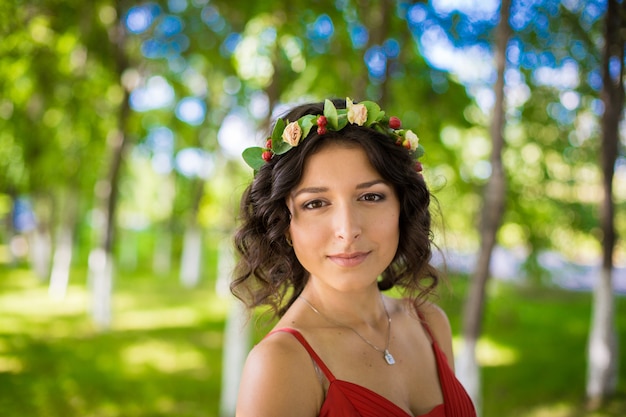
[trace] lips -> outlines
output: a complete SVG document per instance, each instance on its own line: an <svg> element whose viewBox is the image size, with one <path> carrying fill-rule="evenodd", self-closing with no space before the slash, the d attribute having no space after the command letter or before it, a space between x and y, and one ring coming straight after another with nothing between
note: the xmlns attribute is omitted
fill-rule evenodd
<svg viewBox="0 0 626 417"><path fill-rule="evenodd" d="M357 266L364 262L367 257L369 256L369 252L356 252L352 253L344 253L329 255L327 258L336 264L342 267L352 267Z"/></svg>

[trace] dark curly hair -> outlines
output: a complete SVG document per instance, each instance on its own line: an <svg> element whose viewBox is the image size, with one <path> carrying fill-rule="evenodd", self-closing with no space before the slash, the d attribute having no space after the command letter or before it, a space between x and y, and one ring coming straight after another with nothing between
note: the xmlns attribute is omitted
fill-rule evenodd
<svg viewBox="0 0 626 417"><path fill-rule="evenodd" d="M381 275L377 285L382 291L397 287L417 305L421 301L434 291L439 281L438 271L430 262L434 245L429 207L431 196L422 176L413 169L415 163L405 148L397 145L387 136L367 127L349 124L339 132L330 131L323 135L318 135L314 128L296 147L281 155L276 155L258 171L254 179L242 195L240 215L241 224L234 237L235 246L240 256L231 285L231 292L250 308L265 305L270 306L276 316L282 316L303 290L309 275L300 263L285 237L290 224L290 214L286 205L287 196L300 183L306 159L331 141L363 147L370 162L380 175L393 186L400 203L400 216L399 223L400 235L398 249L392 262ZM298 105L282 117L293 122L306 114L323 115L324 102ZM335 108L346 108L346 101L334 99Z"/></svg>

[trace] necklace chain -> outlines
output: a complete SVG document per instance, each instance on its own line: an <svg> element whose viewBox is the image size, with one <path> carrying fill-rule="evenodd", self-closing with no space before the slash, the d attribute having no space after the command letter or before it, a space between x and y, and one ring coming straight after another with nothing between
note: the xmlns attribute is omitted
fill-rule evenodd
<svg viewBox="0 0 626 417"><path fill-rule="evenodd" d="M300 294L300 298L317 314L327 321L338 326L346 328L353 332L366 343L378 352L383 353L383 357L388 364L391 365L395 364L395 360L389 351L391 328L391 319L381 294L381 300L387 319L387 336L386 345L384 349L379 348L362 335L355 329L348 325L330 318L323 314L304 297Z"/></svg>

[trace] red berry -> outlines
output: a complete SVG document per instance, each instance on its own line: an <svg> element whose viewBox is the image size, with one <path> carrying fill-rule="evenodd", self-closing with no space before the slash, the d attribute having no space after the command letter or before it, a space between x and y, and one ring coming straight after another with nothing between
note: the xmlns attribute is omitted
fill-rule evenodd
<svg viewBox="0 0 626 417"><path fill-rule="evenodd" d="M323 135L327 133L327 130L325 126L318 126L317 130L317 134L319 135Z"/></svg>
<svg viewBox="0 0 626 417"><path fill-rule="evenodd" d="M401 121L398 117L392 116L389 120L389 126L390 128L395 130L400 129L401 125Z"/></svg>
<svg viewBox="0 0 626 417"><path fill-rule="evenodd" d="M267 149L271 149L272 147L272 139L270 138L268 138L266 142L265 146Z"/></svg>
<svg viewBox="0 0 626 417"><path fill-rule="evenodd" d="M318 117L317 122L318 127L325 127L327 124L327 119L324 115Z"/></svg>
<svg viewBox="0 0 626 417"><path fill-rule="evenodd" d="M265 162L269 162L272 158L272 152L270 151L265 151L262 153L262 157Z"/></svg>
<svg viewBox="0 0 626 417"><path fill-rule="evenodd" d="M417 172L421 172L423 171L423 167L421 163L418 161L416 161L414 166L414 170Z"/></svg>

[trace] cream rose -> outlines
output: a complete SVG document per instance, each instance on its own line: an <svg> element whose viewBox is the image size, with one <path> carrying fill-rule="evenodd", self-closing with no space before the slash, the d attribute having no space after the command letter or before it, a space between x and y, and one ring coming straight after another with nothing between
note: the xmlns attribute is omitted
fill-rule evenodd
<svg viewBox="0 0 626 417"><path fill-rule="evenodd" d="M407 130L404 135L405 139L405 142L408 142L411 151L415 151L417 148L419 143L419 139L417 135L413 132L411 130Z"/></svg>
<svg viewBox="0 0 626 417"><path fill-rule="evenodd" d="M347 118L349 122L356 125L361 126L367 121L367 108L362 104L353 104L348 106Z"/></svg>
<svg viewBox="0 0 626 417"><path fill-rule="evenodd" d="M294 147L298 145L302 135L302 131L297 121L288 124L285 128L283 132L282 137L283 141Z"/></svg>

